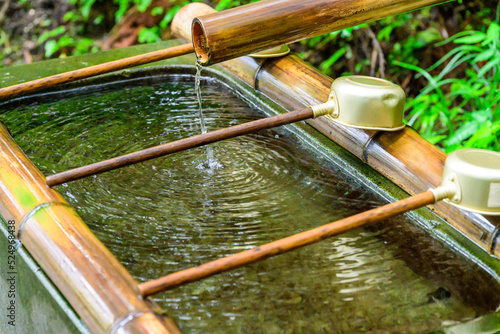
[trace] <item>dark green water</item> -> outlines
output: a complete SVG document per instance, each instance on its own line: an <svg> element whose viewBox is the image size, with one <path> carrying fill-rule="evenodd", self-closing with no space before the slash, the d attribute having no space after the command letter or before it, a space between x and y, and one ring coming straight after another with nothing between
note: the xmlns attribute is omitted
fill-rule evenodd
<svg viewBox="0 0 500 334"><path fill-rule="evenodd" d="M292 134L284 129L274 129L212 145L217 168L206 168L206 148L200 148L151 161L64 185L57 188L78 211L98 237L140 282L148 280L287 236L369 209L382 203L368 190L364 189L335 166L298 144ZM426 236L406 218L396 218L368 229L360 229L293 252L155 296L155 300L174 318L185 333L421 333L469 320L494 310L500 302L498 283L473 264L460 258ZM5 112L0 117L8 126L19 145L46 175L200 133L193 76L179 75L140 81L124 82L70 93L62 100L16 107ZM202 83L205 121L209 131L264 117L227 88L211 79L203 78Z"/></svg>

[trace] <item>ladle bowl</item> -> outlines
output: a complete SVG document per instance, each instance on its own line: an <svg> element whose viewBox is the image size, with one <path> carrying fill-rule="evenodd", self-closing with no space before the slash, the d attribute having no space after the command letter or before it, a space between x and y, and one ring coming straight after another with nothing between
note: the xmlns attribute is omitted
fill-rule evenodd
<svg viewBox="0 0 500 334"><path fill-rule="evenodd" d="M403 118L405 99L405 94L402 88L393 83L383 79L365 76L348 76L338 78L332 83L330 97L337 105L337 111L327 117L336 122L347 126L372 130L396 131L404 128Z"/></svg>
<svg viewBox="0 0 500 334"><path fill-rule="evenodd" d="M445 199L446 202L466 210L488 215L500 215L500 153L492 151L480 149L462 149L452 152L447 158L443 173L442 186L446 186L452 183L455 185L455 195L450 199Z"/></svg>

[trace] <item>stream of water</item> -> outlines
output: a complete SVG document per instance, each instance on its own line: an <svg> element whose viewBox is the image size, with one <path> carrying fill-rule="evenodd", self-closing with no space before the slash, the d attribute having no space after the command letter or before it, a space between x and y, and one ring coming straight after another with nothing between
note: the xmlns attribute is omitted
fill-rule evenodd
<svg viewBox="0 0 500 334"><path fill-rule="evenodd" d="M199 116L201 132L203 134L207 133L207 130L203 113L203 100L201 90L201 84L200 80L203 67L199 61L197 60L195 64L196 69L195 82L195 87L196 95L199 107ZM214 173L212 172L216 169L225 167L214 157L214 152L212 146L207 146L206 148L207 158L206 162L202 162L196 167L201 170L205 170L209 173Z"/></svg>
<svg viewBox="0 0 500 334"><path fill-rule="evenodd" d="M224 166L209 173L199 166L207 161L205 148L199 148L156 159L57 187L97 236L139 281L144 281L241 251L357 213L381 204L377 197L316 152L304 146L285 128L276 128L213 144L219 163ZM314 245L154 296L156 300L186 333L422 333L472 319L494 310L500 302L499 284L473 263L463 259L428 237L406 217L397 217L375 226L346 233ZM69 93L59 101L36 102L5 111L0 117L9 127L16 141L37 166L46 175L193 135L199 134L197 93L193 87L192 75L172 75L161 78L138 79ZM200 115L204 132L258 119L265 115L251 107L231 90L213 79L202 77L205 119Z"/></svg>

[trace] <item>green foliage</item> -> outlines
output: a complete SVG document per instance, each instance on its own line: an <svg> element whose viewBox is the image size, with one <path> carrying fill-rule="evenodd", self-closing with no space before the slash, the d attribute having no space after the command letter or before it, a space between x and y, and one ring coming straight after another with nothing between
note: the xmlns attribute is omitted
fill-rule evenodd
<svg viewBox="0 0 500 334"><path fill-rule="evenodd" d="M87 38L82 38L76 39L63 34L66 33L66 26L60 26L52 30L44 32L38 39L37 43L40 45L44 44L45 57L48 58L57 53L65 50L70 49L72 55L76 55L83 54L91 52L97 52L98 48L94 44L94 40ZM64 51L61 54L67 55Z"/></svg>
<svg viewBox="0 0 500 334"><path fill-rule="evenodd" d="M365 24L360 25L333 32L320 36L315 37L302 41L301 44L306 47L307 51L301 52L298 54L300 58L306 59L316 50L320 50L328 47L331 43L335 41L335 49L332 54L318 65L322 72L328 75L332 75L334 66L337 62L343 58L347 60L351 59L353 53L352 44L356 38L355 32L364 29L369 25Z"/></svg>
<svg viewBox="0 0 500 334"><path fill-rule="evenodd" d="M150 27L152 28L143 27L139 32L138 39L139 43L152 43L157 42L161 40L159 27Z"/></svg>
<svg viewBox="0 0 500 334"><path fill-rule="evenodd" d="M500 151L500 111L498 107L500 100L500 32L500 26L498 22L489 22L483 31L472 30L459 33L439 44L455 43L455 47L445 55L442 59L426 70L411 64L395 61L394 64L417 72L427 80L428 84L415 98L410 98L407 105L409 119L407 123L415 128L432 143L441 146L448 152L461 148L475 147ZM439 67L443 67L436 76L429 73ZM456 76L460 68L465 68L463 77Z"/></svg>
<svg viewBox="0 0 500 334"><path fill-rule="evenodd" d="M43 46L46 59L58 55L63 56L70 55L75 55L98 51L99 49L96 43L91 39L85 37L81 37L88 28L102 23L104 19L104 14L95 12L94 7L100 3L99 0L68 0L68 2L74 5L74 8L66 13L63 18L64 25L59 26L56 28L42 33L38 39L38 45ZM158 26L148 27L143 27L138 34L138 39L139 43L151 43L158 42L161 38L162 34L168 29L171 22L177 12L185 5L189 3L187 0L181 3L174 5L166 11L161 7L154 7L150 9L152 16L164 15ZM117 5L114 15L115 22L120 21L124 16L126 12L134 6L141 12L145 12L150 6L153 0L113 0L113 3ZM67 37L70 35L74 37Z"/></svg>

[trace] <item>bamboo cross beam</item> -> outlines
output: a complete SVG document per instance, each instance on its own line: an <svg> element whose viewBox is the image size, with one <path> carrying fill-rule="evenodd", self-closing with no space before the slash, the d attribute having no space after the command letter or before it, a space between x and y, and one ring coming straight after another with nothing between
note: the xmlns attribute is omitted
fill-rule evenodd
<svg viewBox="0 0 500 334"><path fill-rule="evenodd" d="M148 296L221 273L234 269L277 255L282 254L301 247L315 243L336 235L364 226L378 222L396 215L404 213L434 203L437 199L432 191L428 191L423 193L374 209L343 219L297 234L248 250L226 257L222 258L194 267L177 272L139 285L139 291L142 296Z"/></svg>
<svg viewBox="0 0 500 334"><path fill-rule="evenodd" d="M184 55L194 52L194 49L191 43L185 44L136 56L126 58L76 70L62 73L47 77L3 88L0 89L0 99L12 98L18 95L36 91L52 87L57 85L95 76L154 62Z"/></svg>
<svg viewBox="0 0 500 334"><path fill-rule="evenodd" d="M212 143L262 130L292 123L323 115L327 112L326 108L314 111L311 107L294 111L241 124L227 128L214 131L182 139L121 156L51 175L46 178L47 185L50 187L112 170L133 164L185 150L206 145Z"/></svg>

